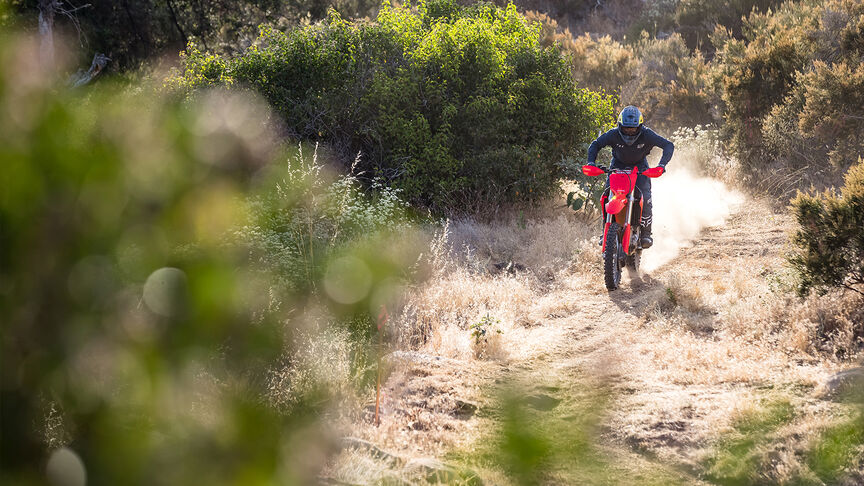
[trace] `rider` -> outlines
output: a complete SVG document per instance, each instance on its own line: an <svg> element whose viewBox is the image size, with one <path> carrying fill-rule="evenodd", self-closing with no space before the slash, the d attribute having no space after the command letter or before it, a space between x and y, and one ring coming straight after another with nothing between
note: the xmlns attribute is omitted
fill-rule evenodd
<svg viewBox="0 0 864 486"><path fill-rule="evenodd" d="M660 147L663 151L659 164L665 173L665 168L672 156L674 149L673 143L657 134L649 128L643 125L643 116L638 108L632 105L626 107L620 112L617 123L617 127L601 135L591 143L588 149L588 165L596 165L596 160L599 150L608 146L612 147L612 161L609 169L631 169L636 165L641 172L649 168L646 158L653 147ZM642 248L648 248L653 245L652 232L652 213L651 182L649 178L640 174L637 179L636 185L645 199L641 220L642 231L641 242ZM610 183L607 178L606 188Z"/></svg>

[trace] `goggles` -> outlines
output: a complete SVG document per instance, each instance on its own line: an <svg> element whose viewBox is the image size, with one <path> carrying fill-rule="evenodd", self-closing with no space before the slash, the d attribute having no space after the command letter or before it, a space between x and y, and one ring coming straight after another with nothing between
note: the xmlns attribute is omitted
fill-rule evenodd
<svg viewBox="0 0 864 486"><path fill-rule="evenodd" d="M639 132L640 127L629 127L621 126L619 128L623 134L630 136L637 135Z"/></svg>

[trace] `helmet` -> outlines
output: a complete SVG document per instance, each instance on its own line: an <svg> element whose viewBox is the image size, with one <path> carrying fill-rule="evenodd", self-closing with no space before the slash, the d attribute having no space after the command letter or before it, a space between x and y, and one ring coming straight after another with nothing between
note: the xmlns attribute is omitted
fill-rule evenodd
<svg viewBox="0 0 864 486"><path fill-rule="evenodd" d="M642 131L643 121L643 117L641 111L636 107L631 105L624 108L619 115L617 125L619 133L626 144L631 145L637 140Z"/></svg>

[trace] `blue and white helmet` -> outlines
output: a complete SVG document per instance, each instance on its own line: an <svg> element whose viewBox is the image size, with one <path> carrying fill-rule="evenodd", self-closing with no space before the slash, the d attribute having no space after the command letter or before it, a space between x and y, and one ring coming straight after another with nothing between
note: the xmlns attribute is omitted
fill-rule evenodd
<svg viewBox="0 0 864 486"><path fill-rule="evenodd" d="M643 116L641 112L637 107L631 105L624 108L619 115L617 125L619 133L626 144L631 145L638 139L642 132L643 120Z"/></svg>

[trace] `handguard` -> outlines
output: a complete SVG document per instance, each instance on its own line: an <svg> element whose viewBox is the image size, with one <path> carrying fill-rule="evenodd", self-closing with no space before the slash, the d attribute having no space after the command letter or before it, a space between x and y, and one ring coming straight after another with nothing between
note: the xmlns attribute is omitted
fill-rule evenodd
<svg viewBox="0 0 864 486"><path fill-rule="evenodd" d="M661 166L655 166L657 167L650 168L642 172L641 174L647 177L652 178L656 178L661 176L665 172L665 168Z"/></svg>
<svg viewBox="0 0 864 486"><path fill-rule="evenodd" d="M582 166L582 171L584 175L589 176L598 176L603 174L606 172L602 169L594 165L587 164Z"/></svg>

